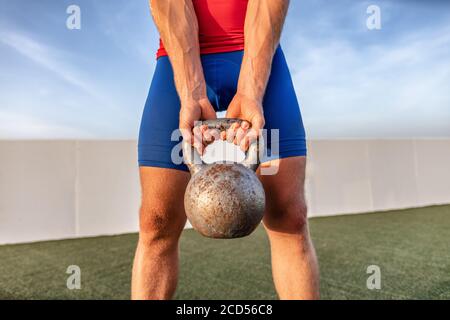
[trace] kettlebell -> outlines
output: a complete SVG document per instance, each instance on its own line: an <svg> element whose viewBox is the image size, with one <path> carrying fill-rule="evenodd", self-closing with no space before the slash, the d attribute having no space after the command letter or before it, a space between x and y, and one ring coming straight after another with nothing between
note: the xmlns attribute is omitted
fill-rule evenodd
<svg viewBox="0 0 450 320"><path fill-rule="evenodd" d="M255 173L259 163L259 152L258 141L254 141L249 147L244 161L240 163L217 163L205 164L198 153L189 142L183 141L182 147L184 161L191 173L191 178L185 191L184 202L186 214L193 228L205 237L226 239L243 237L252 233L260 223L263 217L265 206L265 195L263 187ZM206 125L210 129L227 130L234 123L242 123L240 119L221 118L199 122L198 126Z"/></svg>

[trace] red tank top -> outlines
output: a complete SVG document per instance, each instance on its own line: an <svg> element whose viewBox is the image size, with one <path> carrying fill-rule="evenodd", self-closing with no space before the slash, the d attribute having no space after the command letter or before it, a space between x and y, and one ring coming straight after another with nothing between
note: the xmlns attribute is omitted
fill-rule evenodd
<svg viewBox="0 0 450 320"><path fill-rule="evenodd" d="M193 3L197 18L199 27L199 41L201 54L225 52L240 50L244 50L244 24L248 0L193 0ZM168 55L161 40L160 41L160 46L157 52L157 57Z"/></svg>

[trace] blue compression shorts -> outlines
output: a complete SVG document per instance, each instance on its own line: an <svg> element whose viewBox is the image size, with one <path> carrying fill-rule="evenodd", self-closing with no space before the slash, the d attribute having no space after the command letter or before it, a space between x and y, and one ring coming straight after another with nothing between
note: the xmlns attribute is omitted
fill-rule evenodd
<svg viewBox="0 0 450 320"><path fill-rule="evenodd" d="M180 143L182 137L178 134L174 140L173 132L178 129L179 121L180 101L174 83L172 67L167 56L163 56L157 59L156 67L143 113L139 135L138 150L138 160L140 166L145 166L178 169L188 171L186 165L179 161L173 161L172 152ZM268 132L265 141L268 152L268 159L284 158L298 156L306 156L306 149L305 132L297 99L288 67L283 52L279 46L274 55L271 72L263 102L265 122L265 128ZM236 91L243 51L233 51L233 52L206 54L201 56L202 65L207 86L207 94L210 101L217 112L226 110ZM279 146L277 152L271 152L271 129L278 129Z"/></svg>

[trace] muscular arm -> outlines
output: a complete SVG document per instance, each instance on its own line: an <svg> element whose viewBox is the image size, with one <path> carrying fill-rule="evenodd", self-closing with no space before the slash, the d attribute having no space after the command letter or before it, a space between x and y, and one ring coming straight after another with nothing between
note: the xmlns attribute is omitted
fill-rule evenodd
<svg viewBox="0 0 450 320"><path fill-rule="evenodd" d="M244 30L245 40L245 46L238 86L238 91L248 96L256 99L262 101L270 74L272 60L276 49L279 43L281 33L289 4L289 0L249 0L247 10Z"/></svg>
<svg viewBox="0 0 450 320"><path fill-rule="evenodd" d="M191 139L191 131L195 120L215 118L215 112L208 99L206 93L206 86L200 58L200 52L198 36L198 24L192 1L193 0L150 0L150 4L152 15L161 37L162 41L167 52L173 69L175 85L181 102L180 119L180 129L182 129L183 137Z"/></svg>
<svg viewBox="0 0 450 320"><path fill-rule="evenodd" d="M250 141L264 126L264 119L262 107L262 103L267 84L270 74L273 56L278 45L289 4L289 0L249 0L246 15L244 31L245 39L244 54L239 77L237 93L230 106L227 117L240 117L250 122L255 130L250 137ZM246 149L246 143L243 139L246 134L244 128L236 132L236 142L240 144L243 149Z"/></svg>

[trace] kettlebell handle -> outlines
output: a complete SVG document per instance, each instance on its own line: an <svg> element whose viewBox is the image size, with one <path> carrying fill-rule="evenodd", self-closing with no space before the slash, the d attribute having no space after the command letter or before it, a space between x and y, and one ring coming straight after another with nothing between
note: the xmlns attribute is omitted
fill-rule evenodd
<svg viewBox="0 0 450 320"><path fill-rule="evenodd" d="M205 164L196 150L190 143L183 140L182 144L183 158L185 163L188 167L192 175L198 172ZM249 147L246 154L244 161L239 163L251 170L256 171L258 167L260 162L259 155L259 143L260 137L258 139L252 142ZM195 127L206 125L210 129L215 129L219 130L219 132L228 130L232 124L237 123L241 124L243 120L235 118L217 118L219 119L206 120L198 122Z"/></svg>

